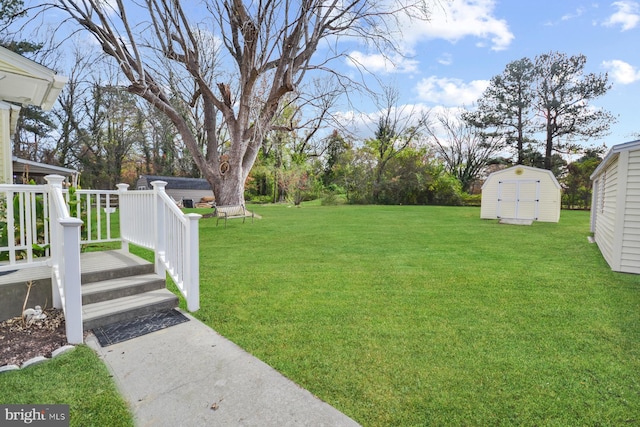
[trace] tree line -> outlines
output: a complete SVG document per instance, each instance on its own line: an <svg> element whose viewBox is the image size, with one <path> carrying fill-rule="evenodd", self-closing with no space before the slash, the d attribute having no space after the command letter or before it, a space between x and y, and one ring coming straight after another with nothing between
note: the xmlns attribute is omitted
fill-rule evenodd
<svg viewBox="0 0 640 427"><path fill-rule="evenodd" d="M331 120L334 99L359 84L332 71L324 61L313 56L320 40L360 31L359 36L392 50L398 47L388 34L374 32L371 25L395 16L382 7L358 0L327 7L326 2L306 0L290 10L282 23L281 3L270 3L271 14L247 3L220 1L207 3L222 37L219 41L195 29L180 2L150 3L145 23L153 28L154 43L136 39L136 27L127 18L129 11L122 5L89 0L81 5L65 1L49 7L60 8L82 28L96 37L106 55L101 57L76 48L68 82L52 114L24 107L14 142L14 153L29 159L79 169L82 173L82 186L111 189L119 180L131 183L140 174L206 177L220 202L227 203L245 200L298 202L314 197L360 203L419 204L459 204L473 201L478 182L497 165L524 164L552 169L564 185L566 206L587 206L588 171L602 154L602 148L583 147L579 141L603 137L614 119L609 112L593 108L589 103L611 88L606 75L584 74L586 58L553 52L508 63L501 75L495 76L475 106L446 114L412 110L398 105L397 91L385 87L379 97L379 114L369 136L354 135ZM21 0L2 0L0 9L5 22L21 15ZM415 2L401 11L428 22L428 2ZM303 79L314 71L329 74L328 79ZM583 156L568 166L562 157L567 155ZM15 50L19 43L4 38L2 44Z"/></svg>

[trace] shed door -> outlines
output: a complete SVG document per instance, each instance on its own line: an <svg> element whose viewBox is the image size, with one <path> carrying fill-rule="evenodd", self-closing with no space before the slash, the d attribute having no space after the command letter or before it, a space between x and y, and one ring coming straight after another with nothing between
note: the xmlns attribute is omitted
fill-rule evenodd
<svg viewBox="0 0 640 427"><path fill-rule="evenodd" d="M504 218L538 220L540 180L506 180L498 182L497 218Z"/></svg>

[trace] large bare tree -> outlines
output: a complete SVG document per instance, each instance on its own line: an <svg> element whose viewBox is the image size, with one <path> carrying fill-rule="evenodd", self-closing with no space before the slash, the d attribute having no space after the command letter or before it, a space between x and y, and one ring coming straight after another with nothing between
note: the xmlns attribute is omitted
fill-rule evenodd
<svg viewBox="0 0 640 427"><path fill-rule="evenodd" d="M396 87L387 86L383 88L383 92L377 105L380 112L374 138L365 141L365 145L369 147L374 154L377 163L375 168L372 199L378 204L384 172L389 162L409 147L418 145L427 126L430 112L399 105L399 93Z"/></svg>
<svg viewBox="0 0 640 427"><path fill-rule="evenodd" d="M209 0L201 3L173 0L106 1L102 0L60 0L53 6L64 10L73 20L97 39L105 53L115 59L128 82L128 90L142 97L171 119L202 174L212 184L218 205L244 203L244 183L255 161L264 136L277 125L275 119L285 95L300 91L307 73L316 70L336 73L330 63L346 54L340 46L343 39L361 42L389 54L396 50L398 19L428 19L428 0L389 1L369 0Z"/></svg>
<svg viewBox="0 0 640 427"><path fill-rule="evenodd" d="M453 113L437 115L436 121L427 125L427 132L430 137L433 146L437 154L445 164L446 170L458 179L462 185L463 190L469 192L475 180L479 178L483 170L489 162L493 158L504 148L502 138L498 135L478 132L474 126L459 116L464 116L464 112L460 114Z"/></svg>

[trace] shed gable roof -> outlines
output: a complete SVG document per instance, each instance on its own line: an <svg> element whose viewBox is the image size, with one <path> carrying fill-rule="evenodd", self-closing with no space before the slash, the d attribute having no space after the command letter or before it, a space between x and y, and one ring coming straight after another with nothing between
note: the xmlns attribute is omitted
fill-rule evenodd
<svg viewBox="0 0 640 427"><path fill-rule="evenodd" d="M521 165L516 165L511 167L500 170L492 173L488 176L483 185L483 187L491 180L495 179L499 179L500 175L511 174L516 168L520 168L528 171L546 175L548 176L556 188L560 189L561 187L559 183L556 178L550 170Z"/></svg>

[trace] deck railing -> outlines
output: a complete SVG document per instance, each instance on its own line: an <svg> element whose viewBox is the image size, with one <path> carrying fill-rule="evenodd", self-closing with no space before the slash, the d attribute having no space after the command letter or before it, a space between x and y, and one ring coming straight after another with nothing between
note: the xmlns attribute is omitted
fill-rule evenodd
<svg viewBox="0 0 640 427"><path fill-rule="evenodd" d="M47 185L0 185L0 263L0 271L8 271L18 269L25 265L34 266L47 265L50 256L49 243L49 198Z"/></svg>
<svg viewBox="0 0 640 427"><path fill-rule="evenodd" d="M118 200L119 194L117 190L64 190L65 197L71 216L82 220L84 224L81 230L81 244L86 244L112 242L121 240L119 231L114 220L117 214Z"/></svg>
<svg viewBox="0 0 640 427"><path fill-rule="evenodd" d="M64 310L67 330L67 339L71 344L82 343L83 337L80 280L80 246L84 244L121 241L122 249L128 249L129 243L155 251L155 271L163 277L168 273L186 299L189 312L199 310L199 250L198 221L202 215L183 213L165 191L166 182L155 180L153 190L127 191L128 184L118 184L118 190L84 190L70 191L62 188L63 177L50 175L46 177L48 185L0 185L0 272L49 265L52 269L53 306Z"/></svg>

